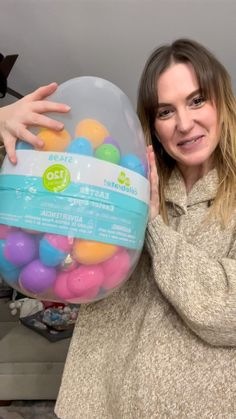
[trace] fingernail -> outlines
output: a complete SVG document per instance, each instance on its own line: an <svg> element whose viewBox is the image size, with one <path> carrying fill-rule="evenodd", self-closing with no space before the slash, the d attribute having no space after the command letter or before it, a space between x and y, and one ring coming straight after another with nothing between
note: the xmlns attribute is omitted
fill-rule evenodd
<svg viewBox="0 0 236 419"><path fill-rule="evenodd" d="M69 111L71 108L69 105L65 105L65 109Z"/></svg>
<svg viewBox="0 0 236 419"><path fill-rule="evenodd" d="M16 162L16 158L10 158L10 162L15 165L17 161Z"/></svg>
<svg viewBox="0 0 236 419"><path fill-rule="evenodd" d="M38 140L37 143L38 146L41 147L45 144L44 143L42 140Z"/></svg>

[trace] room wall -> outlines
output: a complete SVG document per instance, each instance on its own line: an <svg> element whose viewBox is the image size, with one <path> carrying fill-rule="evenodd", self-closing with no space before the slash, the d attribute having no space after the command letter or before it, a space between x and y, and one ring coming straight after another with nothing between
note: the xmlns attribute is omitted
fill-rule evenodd
<svg viewBox="0 0 236 419"><path fill-rule="evenodd" d="M213 51L224 63L231 75L234 87L236 89L236 57L235 50L236 28L236 0L231 0L0 0L0 25L1 53L6 54L18 53L19 57L9 77L9 86L14 89L24 94L41 85L53 81L60 83L70 78L85 75L98 76L110 80L126 92L133 104L135 104L138 81L145 61L150 53L157 45L171 41L178 37L188 37L193 38L203 43ZM11 98L0 101L0 105L7 103Z"/></svg>

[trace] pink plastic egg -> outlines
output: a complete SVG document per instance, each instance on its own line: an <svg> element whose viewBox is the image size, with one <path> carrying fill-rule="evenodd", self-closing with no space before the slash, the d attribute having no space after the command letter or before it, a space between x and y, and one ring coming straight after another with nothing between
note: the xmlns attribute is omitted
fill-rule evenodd
<svg viewBox="0 0 236 419"><path fill-rule="evenodd" d="M0 225L0 240L2 240L6 239L6 238L8 234L9 233L13 231L16 231L17 229L13 227L7 225L1 224Z"/></svg>
<svg viewBox="0 0 236 419"><path fill-rule="evenodd" d="M130 257L128 253L125 249L119 249L117 253L108 260L107 261L102 263L102 265L104 272L104 280L102 284L102 288L107 289L111 289L117 286L124 280L130 269L131 265Z"/></svg>
<svg viewBox="0 0 236 419"><path fill-rule="evenodd" d="M70 299L71 299L75 296L74 295L68 288L68 278L69 274L65 272L64 273L60 273L57 277L53 287L53 289L55 296L65 300Z"/></svg>
<svg viewBox="0 0 236 419"><path fill-rule="evenodd" d="M68 289L77 297L82 297L83 299L87 299L95 298L104 279L104 273L102 267L98 265L86 266L82 265L70 273L68 277Z"/></svg>

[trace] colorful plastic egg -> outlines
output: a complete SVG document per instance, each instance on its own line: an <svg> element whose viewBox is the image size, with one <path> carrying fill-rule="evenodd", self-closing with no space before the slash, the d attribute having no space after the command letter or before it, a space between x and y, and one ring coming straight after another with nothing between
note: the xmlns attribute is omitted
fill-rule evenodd
<svg viewBox="0 0 236 419"><path fill-rule="evenodd" d="M1 275L8 284L12 286L18 286L18 281L21 270L20 269L15 267L15 268L8 270L0 269L0 273Z"/></svg>
<svg viewBox="0 0 236 419"><path fill-rule="evenodd" d="M5 240L0 240L0 273L3 278L10 284L15 283L17 282L20 272L20 268L19 268L15 265L6 259L4 255L4 251L6 242Z"/></svg>
<svg viewBox="0 0 236 419"><path fill-rule="evenodd" d="M56 279L56 272L55 268L45 266L40 260L36 259L23 268L20 275L20 283L24 290L34 294L42 293L52 287Z"/></svg>
<svg viewBox="0 0 236 419"><path fill-rule="evenodd" d="M56 297L65 300L73 299L74 295L68 288L68 278L69 274L65 272L59 274L56 279L53 286L53 291Z"/></svg>
<svg viewBox="0 0 236 419"><path fill-rule="evenodd" d="M71 237L69 237L61 235L49 233L47 233L44 235L44 239L48 241L51 245L60 250L64 252L70 252L70 251L72 248L74 239Z"/></svg>
<svg viewBox="0 0 236 419"><path fill-rule="evenodd" d="M80 239L76 239L74 244L73 251L73 256L78 262L86 265L95 264L103 262L108 259L114 255L118 248L118 247L112 244Z"/></svg>
<svg viewBox="0 0 236 419"><path fill-rule="evenodd" d="M32 145L29 143L24 141L18 140L20 141L17 141L16 145L16 149L19 150L32 150L34 149L33 145Z"/></svg>
<svg viewBox="0 0 236 419"><path fill-rule="evenodd" d="M16 228L8 226L9 225L0 224L0 240L5 239L6 239L7 236L10 232L18 230Z"/></svg>
<svg viewBox="0 0 236 419"><path fill-rule="evenodd" d="M72 141L71 142L65 151L69 153L75 153L81 155L92 156L93 154L93 148L90 142L90 141L85 138L81 137L79 137Z"/></svg>
<svg viewBox="0 0 236 419"><path fill-rule="evenodd" d="M34 259L37 255L38 250L37 247L37 243L34 237L22 231L17 231L15 232L10 232L7 237L5 246L4 251L4 257L12 263L17 266L22 266L28 263Z"/></svg>
<svg viewBox="0 0 236 419"><path fill-rule="evenodd" d="M120 165L128 169L138 173L143 176L145 177L145 169L143 164L141 160L135 155L131 154L126 154L128 155L123 156L120 161Z"/></svg>
<svg viewBox="0 0 236 419"><path fill-rule="evenodd" d="M83 137L87 139L92 143L94 149L95 148L96 148L103 143L104 139L109 136L109 133L106 127L98 121L93 119L85 119L81 121L80 121L76 128L76 136L81 137Z"/></svg>
<svg viewBox="0 0 236 419"><path fill-rule="evenodd" d="M60 264L66 256L66 253L61 251L58 249L52 246L48 241L43 238L43 239L40 240L39 249L39 255L40 259L44 265L49 266L56 266Z"/></svg>
<svg viewBox="0 0 236 419"><path fill-rule="evenodd" d="M104 271L100 265L94 265L92 266L81 266L75 270L71 272L68 276L67 283L68 288L74 296L83 298L84 299L88 299L95 298L99 291L99 289L104 279Z"/></svg>
<svg viewBox="0 0 236 419"><path fill-rule="evenodd" d="M56 131L48 129L45 129L40 131L37 135L44 142L44 146L39 148L38 149L38 150L43 151L59 151L57 152L63 151L67 148L71 140L71 136L70 135L65 129L61 131Z"/></svg>
<svg viewBox="0 0 236 419"><path fill-rule="evenodd" d="M39 251L40 261L47 266L56 266L60 264L66 257L68 252L72 249L73 239L64 236L51 234L45 234L40 241L39 246Z"/></svg>
<svg viewBox="0 0 236 419"><path fill-rule="evenodd" d="M118 148L111 144L102 144L96 149L95 153L95 157L100 159L101 160L107 161L116 164L118 164L120 160L120 153Z"/></svg>
<svg viewBox="0 0 236 419"><path fill-rule="evenodd" d="M106 137L104 140L103 144L110 144L116 147L119 151L120 153L120 146L117 140L116 140L112 137Z"/></svg>
<svg viewBox="0 0 236 419"><path fill-rule="evenodd" d="M130 257L128 253L125 249L119 249L112 257L102 264L104 272L104 280L102 284L102 288L107 289L105 290L111 289L116 287L124 280L128 273L131 267L131 262Z"/></svg>

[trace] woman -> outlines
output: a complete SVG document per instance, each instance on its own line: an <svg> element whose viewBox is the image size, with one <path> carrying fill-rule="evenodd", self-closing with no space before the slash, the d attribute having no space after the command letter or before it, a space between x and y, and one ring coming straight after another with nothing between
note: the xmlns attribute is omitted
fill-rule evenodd
<svg viewBox="0 0 236 419"><path fill-rule="evenodd" d="M152 54L145 67L140 83L138 105L138 111L143 127L149 148L151 191L150 220L147 228L146 245L137 268L129 280L108 298L96 303L82 306L69 351L55 412L62 419L93 419L214 418L233 418L236 414L236 236L235 186L236 170L236 107L228 76L223 66L202 46L190 40L177 40L172 45L159 48Z"/></svg>

